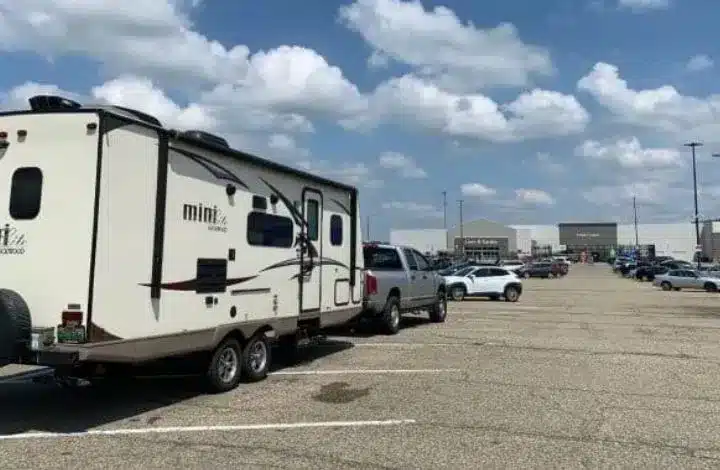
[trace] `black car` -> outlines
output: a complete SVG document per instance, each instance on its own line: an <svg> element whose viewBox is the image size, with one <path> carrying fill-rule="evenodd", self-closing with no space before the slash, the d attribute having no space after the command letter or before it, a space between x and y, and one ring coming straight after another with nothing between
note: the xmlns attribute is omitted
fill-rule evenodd
<svg viewBox="0 0 720 470"><path fill-rule="evenodd" d="M667 267L663 265L652 265L648 266L643 266L639 267L636 271L635 276L637 280L653 281L656 275L665 273L669 271Z"/></svg>
<svg viewBox="0 0 720 470"><path fill-rule="evenodd" d="M516 270L517 275L521 277L528 278L533 277L548 278L554 274L553 269L553 263L549 262L534 262L536 263L531 263L523 267Z"/></svg>

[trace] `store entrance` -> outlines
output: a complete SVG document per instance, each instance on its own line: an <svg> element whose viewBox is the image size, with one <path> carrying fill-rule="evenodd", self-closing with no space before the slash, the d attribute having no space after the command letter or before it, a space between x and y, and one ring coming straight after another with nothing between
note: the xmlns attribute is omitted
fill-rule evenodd
<svg viewBox="0 0 720 470"><path fill-rule="evenodd" d="M500 257L500 251L498 247L482 247L478 248L470 248L466 249L466 256L471 259L475 259L481 262L492 262L497 261Z"/></svg>

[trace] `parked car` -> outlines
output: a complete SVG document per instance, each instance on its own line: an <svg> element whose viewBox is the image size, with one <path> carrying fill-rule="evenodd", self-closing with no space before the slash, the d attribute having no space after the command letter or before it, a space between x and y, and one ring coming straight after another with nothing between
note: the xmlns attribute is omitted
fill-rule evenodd
<svg viewBox="0 0 720 470"><path fill-rule="evenodd" d="M670 270L666 267L661 265L654 264L656 265L650 265L642 266L638 267L636 271L634 276L637 280L652 281L655 279L656 275L666 273Z"/></svg>
<svg viewBox="0 0 720 470"><path fill-rule="evenodd" d="M509 302L517 302L522 294L522 281L514 272L500 267L478 266L471 269L461 275L445 276L445 283L452 299L460 301L467 297L487 297L496 301L502 297Z"/></svg>
<svg viewBox="0 0 720 470"><path fill-rule="evenodd" d="M694 270L686 269L676 269L670 270L666 273L656 275L653 284L660 287L665 291L687 289L695 289L704 290L710 292L717 292L720 284L720 279L704 276Z"/></svg>
<svg viewBox="0 0 720 470"><path fill-rule="evenodd" d="M395 334L399 331L402 313L421 310L428 310L431 321L438 323L445 321L447 313L446 287L444 278L434 270L424 255L410 247L385 244L363 244L363 250L365 273L365 295L363 301L363 317L371 319L387 334Z"/></svg>
<svg viewBox="0 0 720 470"><path fill-rule="evenodd" d="M533 262L517 270L516 272L519 276L527 279L532 277L549 278L555 276L561 275L562 269L558 264L550 262Z"/></svg>
<svg viewBox="0 0 720 470"><path fill-rule="evenodd" d="M499 266L510 271L516 271L524 267L526 263L523 262L519 260L502 260Z"/></svg>

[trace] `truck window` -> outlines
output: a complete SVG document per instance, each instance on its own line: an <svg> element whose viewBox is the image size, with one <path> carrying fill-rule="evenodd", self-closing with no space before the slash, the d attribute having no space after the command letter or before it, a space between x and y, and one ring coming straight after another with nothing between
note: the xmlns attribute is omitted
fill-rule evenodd
<svg viewBox="0 0 720 470"><path fill-rule="evenodd" d="M293 221L289 218L261 212L249 212L247 220L247 240L249 245L260 246L286 248L292 247L294 240L294 226Z"/></svg>
<svg viewBox="0 0 720 470"><path fill-rule="evenodd" d="M366 246L363 250L365 268L369 269L384 270L402 270L402 263L397 250L390 248L370 247Z"/></svg>
<svg viewBox="0 0 720 470"><path fill-rule="evenodd" d="M422 271L426 271L430 269L430 264L427 260L424 255L415 250L413 250L413 254L416 262L417 264L418 270Z"/></svg>
<svg viewBox="0 0 720 470"><path fill-rule="evenodd" d="M318 240L319 236L319 220L320 218L319 203L317 200L309 199L307 202L307 218L306 218L308 225L308 238L313 241Z"/></svg>
<svg viewBox="0 0 720 470"><path fill-rule="evenodd" d="M410 270L417 271L418 269L418 265L413 254L412 250L405 248L403 251L405 257L409 268Z"/></svg>
<svg viewBox="0 0 720 470"><path fill-rule="evenodd" d="M330 217L330 240L332 245L337 246L342 245L343 237L343 228L342 219L339 215L335 214Z"/></svg>
<svg viewBox="0 0 720 470"><path fill-rule="evenodd" d="M42 172L38 167L23 167L15 170L12 176L10 194L9 213L12 218L18 220L30 220L35 218L39 214L41 203L43 177Z"/></svg>

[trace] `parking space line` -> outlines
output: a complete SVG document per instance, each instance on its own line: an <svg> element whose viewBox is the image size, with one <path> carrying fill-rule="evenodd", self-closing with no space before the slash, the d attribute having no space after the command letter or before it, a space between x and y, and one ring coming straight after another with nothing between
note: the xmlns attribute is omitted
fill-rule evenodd
<svg viewBox="0 0 720 470"><path fill-rule="evenodd" d="M364 342L360 343L353 343L353 346L358 347L385 347L392 348L409 347L413 348L420 347L434 347L457 346L462 346L464 345L459 343L439 342L375 342L377 343L369 342Z"/></svg>
<svg viewBox="0 0 720 470"><path fill-rule="evenodd" d="M462 369L344 369L342 370L293 370L272 372L268 375L275 376L312 375L342 375L365 374L435 374L457 372L462 372Z"/></svg>
<svg viewBox="0 0 720 470"><path fill-rule="evenodd" d="M236 425L198 426L158 427L91 430L76 432L32 432L4 435L0 435L0 441L9 440L76 438L96 436L120 436L150 434L221 432L259 430L278 430L312 428L337 428L383 426L397 426L417 423L415 419L394 419L394 420L350 421L305 422L289 423L259 424Z"/></svg>

